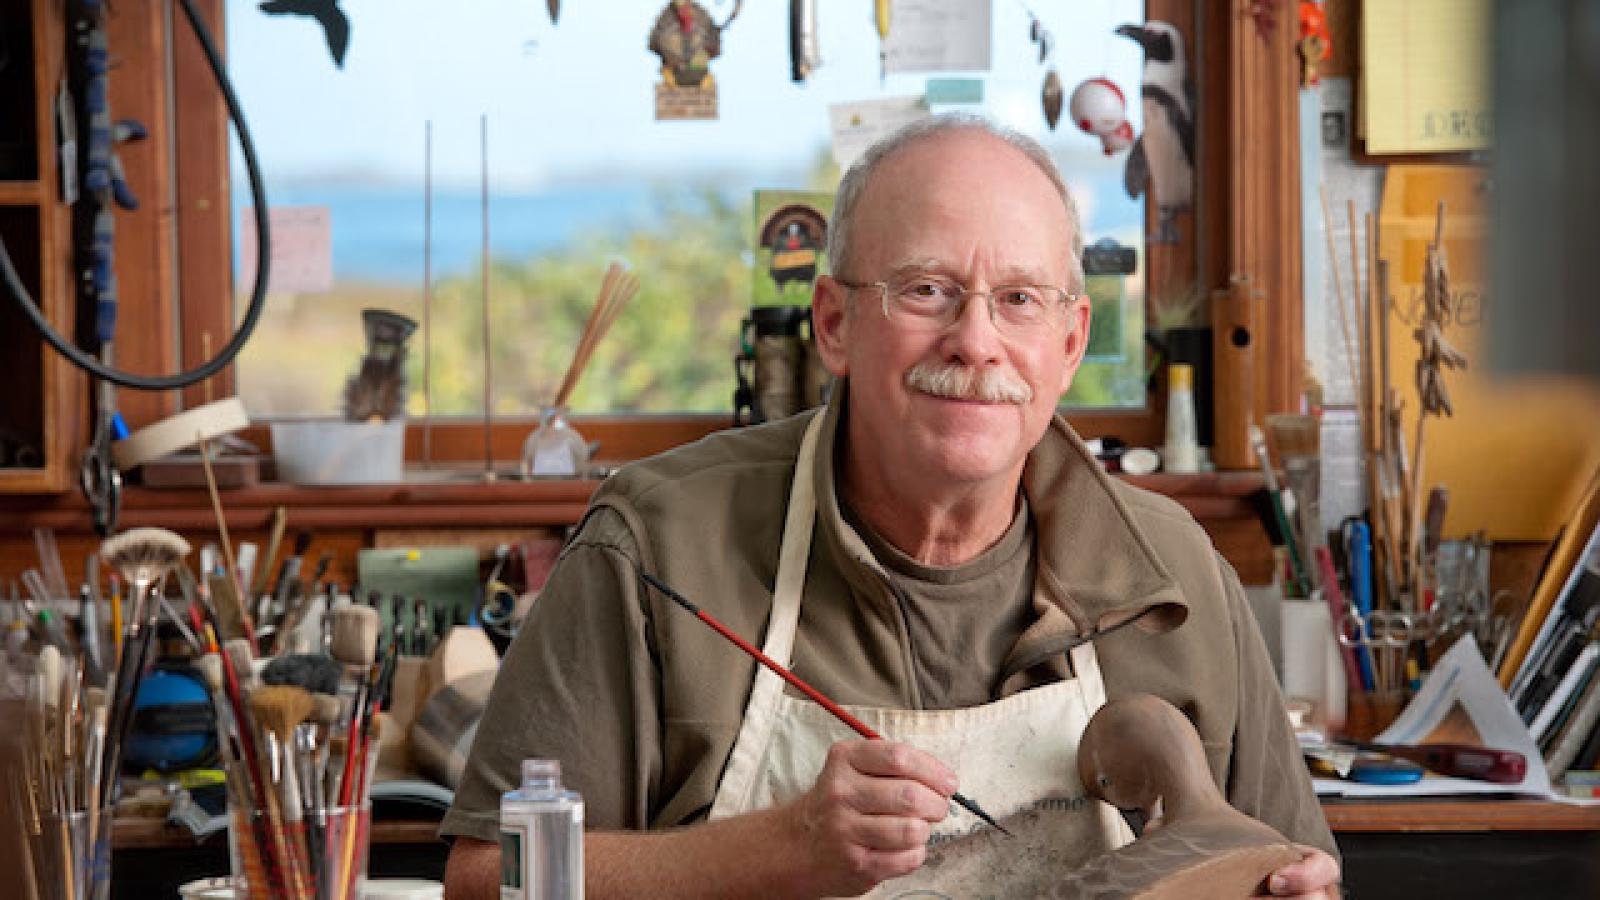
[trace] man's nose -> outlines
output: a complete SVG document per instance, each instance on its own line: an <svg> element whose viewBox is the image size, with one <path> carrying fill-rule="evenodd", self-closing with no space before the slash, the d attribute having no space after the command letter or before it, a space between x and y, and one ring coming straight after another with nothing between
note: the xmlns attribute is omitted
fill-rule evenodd
<svg viewBox="0 0 1600 900"><path fill-rule="evenodd" d="M993 317L991 295L980 292L966 292L955 319L946 329L943 342L948 356L969 365L981 365L999 361L1002 354L1002 340Z"/></svg>

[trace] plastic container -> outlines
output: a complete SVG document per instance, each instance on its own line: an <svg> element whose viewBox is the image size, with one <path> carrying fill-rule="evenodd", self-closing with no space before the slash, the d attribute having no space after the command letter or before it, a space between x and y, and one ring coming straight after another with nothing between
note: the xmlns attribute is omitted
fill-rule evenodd
<svg viewBox="0 0 1600 900"><path fill-rule="evenodd" d="M1193 386L1193 368L1187 364L1174 364L1169 367L1166 444L1162 456L1164 471L1176 473L1193 473L1199 471L1199 454Z"/></svg>
<svg viewBox="0 0 1600 900"><path fill-rule="evenodd" d="M272 422L270 427L279 481L312 485L392 483L403 479L405 419L392 419L384 422L349 422L334 420L308 420Z"/></svg>
<svg viewBox="0 0 1600 900"><path fill-rule="evenodd" d="M522 787L502 795L500 812L501 876L500 900L583 900L583 836L584 804L577 793L561 787L559 761L529 758L522 763Z"/></svg>
<svg viewBox="0 0 1600 900"><path fill-rule="evenodd" d="M576 478L585 476L589 466L589 449L584 439L568 422L566 407L542 407L539 424L526 440L523 449L521 471L524 479L547 478Z"/></svg>

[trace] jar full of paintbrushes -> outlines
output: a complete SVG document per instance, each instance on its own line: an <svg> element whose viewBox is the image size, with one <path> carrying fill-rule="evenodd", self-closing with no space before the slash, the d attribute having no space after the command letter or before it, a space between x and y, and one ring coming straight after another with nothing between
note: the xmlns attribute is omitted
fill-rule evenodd
<svg viewBox="0 0 1600 900"><path fill-rule="evenodd" d="M294 900L353 900L363 895L370 838L370 795L378 754L381 707L392 679L396 648L392 644L378 662L376 610L347 605L333 611L331 653L291 654L257 663L247 639L234 639L199 661L218 709L222 764L226 775L230 822L230 855L237 896Z"/></svg>

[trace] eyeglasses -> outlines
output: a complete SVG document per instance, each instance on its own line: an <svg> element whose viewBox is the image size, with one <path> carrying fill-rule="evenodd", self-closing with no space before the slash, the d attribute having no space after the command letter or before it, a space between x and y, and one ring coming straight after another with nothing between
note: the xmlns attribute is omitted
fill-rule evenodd
<svg viewBox="0 0 1600 900"><path fill-rule="evenodd" d="M914 274L888 281L858 283L835 278L838 284L852 290L875 288L880 291L883 311L886 318L902 326L925 331L942 331L958 319L968 296L983 297L987 302L991 321L999 332L1008 336L1022 336L1043 327L1053 326L1060 318L1059 312L1068 302L1083 297L1058 287L1043 285L1012 285L998 286L988 291L970 291L953 279L924 274Z"/></svg>

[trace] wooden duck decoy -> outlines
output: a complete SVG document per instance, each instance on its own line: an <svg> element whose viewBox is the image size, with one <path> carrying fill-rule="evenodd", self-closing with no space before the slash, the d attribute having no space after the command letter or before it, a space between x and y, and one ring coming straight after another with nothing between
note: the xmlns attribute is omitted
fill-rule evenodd
<svg viewBox="0 0 1600 900"><path fill-rule="evenodd" d="M1087 793L1122 810L1142 810L1148 823L1140 839L1079 867L1055 888L1051 896L1076 900L1178 900L1237 900L1259 894L1270 873L1303 857L1279 832L1231 807L1211 779L1200 738L1189 720L1168 702L1148 694L1135 694L1110 701L1095 714L1083 734L1077 757L1080 777Z"/></svg>

